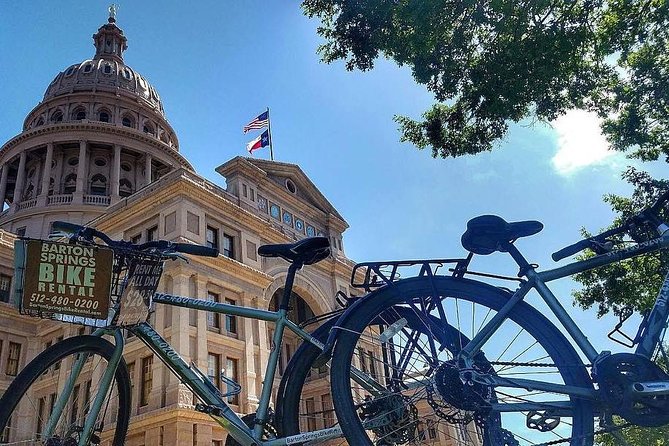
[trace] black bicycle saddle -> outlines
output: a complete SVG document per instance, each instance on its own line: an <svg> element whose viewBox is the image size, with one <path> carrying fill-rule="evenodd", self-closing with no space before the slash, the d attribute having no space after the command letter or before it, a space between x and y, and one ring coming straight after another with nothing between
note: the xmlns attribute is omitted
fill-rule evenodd
<svg viewBox="0 0 669 446"><path fill-rule="evenodd" d="M471 219L467 224L467 229L461 239L462 246L467 250L476 254L487 255L497 251L505 252L504 245L517 239L518 238L533 235L539 232L543 229L543 223L536 221L507 222L499 216L491 215L484 215Z"/></svg>
<svg viewBox="0 0 669 446"><path fill-rule="evenodd" d="M258 248L258 255L265 257L280 257L292 263L300 263L303 265L308 265L316 263L326 258L330 255L330 247L328 238L324 237L313 237L306 238L291 244L281 244L263 245Z"/></svg>

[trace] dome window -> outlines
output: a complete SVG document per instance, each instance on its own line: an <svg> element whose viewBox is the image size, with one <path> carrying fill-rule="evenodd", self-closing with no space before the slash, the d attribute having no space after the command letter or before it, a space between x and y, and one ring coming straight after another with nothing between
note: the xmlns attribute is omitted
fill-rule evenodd
<svg viewBox="0 0 669 446"><path fill-rule="evenodd" d="M44 125L44 119L41 117L36 121L35 126L39 126Z"/></svg>
<svg viewBox="0 0 669 446"><path fill-rule="evenodd" d="M51 116L51 121L55 123L57 122L61 122L63 120L63 116L62 112L58 111L55 111Z"/></svg>
<svg viewBox="0 0 669 446"><path fill-rule="evenodd" d="M134 127L134 124L132 118L126 115L122 119L122 125L126 127L130 127L130 128Z"/></svg>
<svg viewBox="0 0 669 446"><path fill-rule="evenodd" d="M93 195L103 196L107 195L107 180L105 176L100 174L95 174L91 179L90 190L90 194Z"/></svg>
<svg viewBox="0 0 669 446"><path fill-rule="evenodd" d="M129 69L125 68L122 72L123 77L127 80L131 80L132 79L132 75Z"/></svg>
<svg viewBox="0 0 669 446"><path fill-rule="evenodd" d="M125 179L121 179L119 183L119 195L122 197L127 197L133 194L132 185L132 184L129 180Z"/></svg>
<svg viewBox="0 0 669 446"><path fill-rule="evenodd" d="M143 128L144 133L145 133L149 134L154 135L154 131L153 127L149 124L148 123L144 125Z"/></svg>
<svg viewBox="0 0 669 446"><path fill-rule="evenodd" d="M72 75L74 73L75 67L73 66L71 67L69 67L66 72L65 75L68 76Z"/></svg>
<svg viewBox="0 0 669 446"><path fill-rule="evenodd" d="M106 111L101 111L99 114L99 121L107 123L111 122L110 121L110 116L108 112Z"/></svg>
<svg viewBox="0 0 669 446"><path fill-rule="evenodd" d="M78 157L70 157L67 162L69 166L74 166L78 165Z"/></svg>
<svg viewBox="0 0 669 446"><path fill-rule="evenodd" d="M94 164L99 167L103 167L107 165L107 161L103 158L97 158L94 160Z"/></svg>
<svg viewBox="0 0 669 446"><path fill-rule="evenodd" d="M132 167L129 163L125 162L121 164L121 169L126 172L130 172L132 169Z"/></svg>
<svg viewBox="0 0 669 446"><path fill-rule="evenodd" d="M111 65L107 64L106 64L103 69L103 73L108 75L112 73L112 69Z"/></svg>
<svg viewBox="0 0 669 446"><path fill-rule="evenodd" d="M90 73L92 71L92 67L93 67L92 63L89 63L84 66L84 73Z"/></svg>
<svg viewBox="0 0 669 446"><path fill-rule="evenodd" d="M82 120L86 119L86 113L84 109L82 108L78 108L76 109L75 109L72 115L73 120Z"/></svg>
<svg viewBox="0 0 669 446"><path fill-rule="evenodd" d="M68 175L65 179L63 183L63 193L66 194L70 194L74 193L76 189L76 185L77 175L73 173L73 174Z"/></svg>

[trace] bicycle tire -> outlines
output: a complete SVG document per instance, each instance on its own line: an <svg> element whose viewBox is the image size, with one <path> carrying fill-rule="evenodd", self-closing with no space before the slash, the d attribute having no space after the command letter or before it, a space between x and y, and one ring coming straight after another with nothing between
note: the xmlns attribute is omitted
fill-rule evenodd
<svg viewBox="0 0 669 446"><path fill-rule="evenodd" d="M489 309L486 320L491 311L498 311L508 300L512 293L475 281L442 276L433 278L423 277L406 279L375 291L357 304L351 318L342 322L333 355L331 380L336 414L346 438L355 445L434 444L434 440L417 428L423 420L436 419L445 431L437 431L436 437L452 436L456 444L480 444L481 440L484 446L500 446L551 443L562 438L572 446L591 446L593 440L594 418L592 406L588 401L572 399L566 429L570 431L568 437L550 430L542 434L540 441L535 441L535 435L528 440L524 423L518 423L518 414L502 414L491 410L485 417L484 429L472 428L475 418L466 418L479 409L468 412L461 399L457 407L449 404L448 394L456 381L439 380L453 369L443 365L449 362L438 356L421 355L416 369L401 375L402 380L383 378L387 382L399 383L410 389L412 383L425 383L424 388L414 384L415 391L400 390L383 400L364 400L361 394L359 404L354 401L354 395L361 392L352 385L350 370L362 332L399 308L409 308L418 313L422 307L416 303L437 293L442 309L463 300L475 310L478 306ZM593 389L586 369L574 348L549 320L525 302L519 302L509 314L507 321L532 337L549 357L563 384ZM445 328L441 331L425 326L425 333L440 342L444 352L454 354L468 341L461 326ZM369 421L377 420L368 414L374 410L391 419L390 428L364 429L360 416ZM497 386L486 398L490 407L500 401L536 401L502 393ZM475 364L482 369L499 361L486 359L486 343L475 359ZM452 428L447 426L446 420L461 422L464 430L450 434ZM449 383L443 386L444 394L434 390L439 382ZM504 369L494 365L488 372L498 373ZM446 414L446 409L439 411L441 404L455 410ZM388 402L402 406L388 411ZM409 345L408 338L395 345ZM363 337L364 343L369 344L374 339ZM399 317L393 316L386 322L390 324ZM434 411L425 416L425 407ZM427 322L426 314L417 316ZM472 318L472 328L479 324ZM520 370L527 366L519 362ZM472 399L471 393L461 393ZM482 387L477 392L486 394ZM460 325L460 313L456 319ZM370 335L379 337L378 332ZM425 366L432 363L439 366ZM393 367L392 363L383 366Z"/></svg>
<svg viewBox="0 0 669 446"><path fill-rule="evenodd" d="M315 361L322 351L310 342L303 341L298 348L286 367L277 394L275 421L276 428L280 438L299 434L305 430L303 425L307 423L306 419L311 415L306 413L303 407L305 399L303 395L304 389L310 370L313 374L312 366ZM333 318L328 320L310 335L321 343L326 342L330 329L335 323L337 319ZM335 420L331 418L330 422L334 424Z"/></svg>
<svg viewBox="0 0 669 446"><path fill-rule="evenodd" d="M96 336L83 335L65 339L46 349L32 360L17 376L12 382L0 400L0 432L5 432L8 423L20 403L30 404L37 413L36 420L29 420L29 426L25 426L22 431L14 430L11 426L7 434L11 436L32 436L32 438L16 438L16 441L48 441L48 439L39 439L40 433L34 431L40 423L40 404L37 399L31 401L31 386L43 376L48 375L53 366L70 357L83 353L89 354L93 360L89 366L89 359L85 364L81 375L92 373L92 369L98 365L104 368L103 360L107 361L112 357L115 346L108 341ZM122 357L115 373L116 392L109 391L108 399L115 393L118 398L118 414L115 418L116 422L112 446L123 446L129 423L131 403L131 387L129 373L125 362ZM65 419L75 413L75 417L80 413L85 414L86 401L79 399L78 395L87 393L85 389L68 402L67 410L62 411ZM95 397L89 386L90 401ZM59 435L61 442L67 440L65 436ZM101 412L106 411L104 406ZM42 419L42 424L47 421ZM29 399L24 401L24 397Z"/></svg>

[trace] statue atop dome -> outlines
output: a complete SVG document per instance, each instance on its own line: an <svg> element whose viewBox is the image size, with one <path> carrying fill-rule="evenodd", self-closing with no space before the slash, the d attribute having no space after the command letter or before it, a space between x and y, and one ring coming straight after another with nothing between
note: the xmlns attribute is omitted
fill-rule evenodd
<svg viewBox="0 0 669 446"><path fill-rule="evenodd" d="M120 6L113 3L109 6L108 10L109 12L109 17L108 21L113 24L116 20L116 14L119 7Z"/></svg>

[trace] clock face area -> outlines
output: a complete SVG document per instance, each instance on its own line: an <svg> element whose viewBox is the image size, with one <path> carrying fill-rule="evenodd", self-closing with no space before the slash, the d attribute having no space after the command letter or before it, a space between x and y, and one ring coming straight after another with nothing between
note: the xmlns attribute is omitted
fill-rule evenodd
<svg viewBox="0 0 669 446"><path fill-rule="evenodd" d="M300 219L295 219L295 229L301 232L305 231L304 230L304 224L302 220Z"/></svg>
<svg viewBox="0 0 669 446"><path fill-rule="evenodd" d="M289 212L284 212L283 215L283 222L287 225L292 226L293 223L293 219L292 214L288 213Z"/></svg>
<svg viewBox="0 0 669 446"><path fill-rule="evenodd" d="M310 226L307 226L306 232L307 234L307 236L312 237L315 235L315 231L314 227Z"/></svg>

